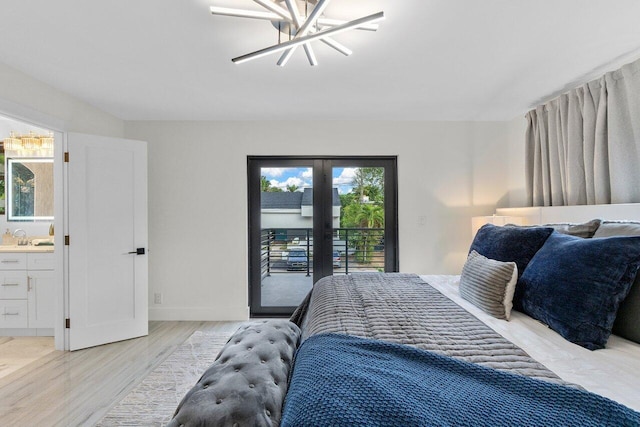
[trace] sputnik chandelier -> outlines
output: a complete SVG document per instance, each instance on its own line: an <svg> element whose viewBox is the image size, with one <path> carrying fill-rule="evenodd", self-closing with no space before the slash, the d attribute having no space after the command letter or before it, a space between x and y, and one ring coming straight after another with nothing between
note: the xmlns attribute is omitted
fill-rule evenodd
<svg viewBox="0 0 640 427"><path fill-rule="evenodd" d="M378 26L375 22L384 19L384 11L350 21L343 21L324 17L323 12L331 0L253 0L267 10L259 11L210 6L211 14L265 20L271 21L278 31L278 43L274 45L231 59L237 64L283 51L277 63L280 67L285 65L299 46L303 46L310 65L314 66L318 63L310 42L321 41L346 56L352 55L352 51L332 38L336 34L355 29L373 31L377 30Z"/></svg>

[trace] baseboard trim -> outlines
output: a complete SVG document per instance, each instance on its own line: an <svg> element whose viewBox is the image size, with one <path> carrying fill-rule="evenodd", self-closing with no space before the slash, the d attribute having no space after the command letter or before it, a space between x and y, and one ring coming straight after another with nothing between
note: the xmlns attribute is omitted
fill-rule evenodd
<svg viewBox="0 0 640 427"><path fill-rule="evenodd" d="M54 337L54 328L0 328L0 336L23 336Z"/></svg>
<svg viewBox="0 0 640 427"><path fill-rule="evenodd" d="M196 307L149 307L149 320L156 321L244 321L249 319L249 307L206 308Z"/></svg>

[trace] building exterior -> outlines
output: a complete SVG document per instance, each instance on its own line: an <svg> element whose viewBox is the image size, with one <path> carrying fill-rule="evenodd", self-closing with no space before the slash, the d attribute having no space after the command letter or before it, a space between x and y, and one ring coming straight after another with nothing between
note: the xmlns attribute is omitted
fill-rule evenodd
<svg viewBox="0 0 640 427"><path fill-rule="evenodd" d="M303 192L261 192L261 229L276 229L276 240L290 240L297 237L302 241L306 236L306 230L313 228L313 188L304 188ZM333 228L340 228L340 216L341 206L340 199L337 188L333 188Z"/></svg>

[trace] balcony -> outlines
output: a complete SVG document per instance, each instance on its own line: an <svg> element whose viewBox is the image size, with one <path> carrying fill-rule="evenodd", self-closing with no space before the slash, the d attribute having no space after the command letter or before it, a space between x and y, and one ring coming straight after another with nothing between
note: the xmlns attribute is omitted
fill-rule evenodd
<svg viewBox="0 0 640 427"><path fill-rule="evenodd" d="M309 228L261 229L261 264L262 286L262 306L297 306L311 288L313 283L313 230ZM383 272L385 263L384 248L384 228L338 228L333 230L333 274L355 274L365 272Z"/></svg>

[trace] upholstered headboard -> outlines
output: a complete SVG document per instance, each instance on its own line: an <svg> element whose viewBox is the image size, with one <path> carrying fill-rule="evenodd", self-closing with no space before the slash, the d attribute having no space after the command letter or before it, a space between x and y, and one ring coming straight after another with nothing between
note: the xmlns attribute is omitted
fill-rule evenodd
<svg viewBox="0 0 640 427"><path fill-rule="evenodd" d="M528 207L520 208L501 208L496 210L496 214L502 216L514 216L524 218L523 225L547 224L554 223L574 222L575 223L584 222L597 218L612 221L620 221L624 220L633 221L640 221L640 203L632 203L628 204L587 205L577 206Z"/></svg>
<svg viewBox="0 0 640 427"><path fill-rule="evenodd" d="M523 218L520 222L524 225L554 224L561 223L585 223L594 219L604 220L592 237L600 237L634 235L640 235L640 203L633 204L621 204L551 207L504 208L495 210L497 215L502 216ZM613 330L613 333L634 341L640 343L640 274L639 272L628 295L620 307ZM617 221L624 222L618 225Z"/></svg>

